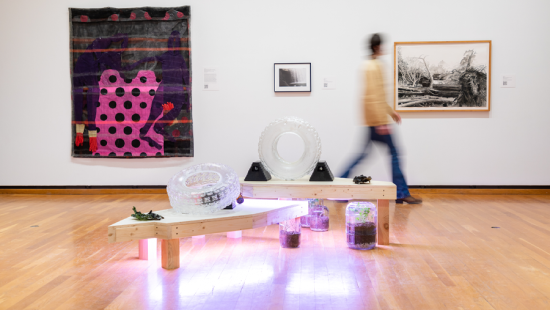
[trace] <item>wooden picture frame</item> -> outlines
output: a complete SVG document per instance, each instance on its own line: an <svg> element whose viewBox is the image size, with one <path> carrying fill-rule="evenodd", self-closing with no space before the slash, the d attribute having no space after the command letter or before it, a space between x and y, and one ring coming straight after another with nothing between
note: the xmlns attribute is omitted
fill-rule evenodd
<svg viewBox="0 0 550 310"><path fill-rule="evenodd" d="M469 111L490 111L491 69L491 40L481 40L479 41L433 41L411 42L394 42L394 109L398 112L411 112L442 111L446 112Z"/></svg>
<svg viewBox="0 0 550 310"><path fill-rule="evenodd" d="M311 92L311 63L274 63L274 92Z"/></svg>

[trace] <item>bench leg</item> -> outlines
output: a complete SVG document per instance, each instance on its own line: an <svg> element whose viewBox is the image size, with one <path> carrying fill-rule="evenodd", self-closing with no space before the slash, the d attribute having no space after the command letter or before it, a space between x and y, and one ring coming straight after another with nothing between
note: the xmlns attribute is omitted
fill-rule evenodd
<svg viewBox="0 0 550 310"><path fill-rule="evenodd" d="M389 220L389 200L385 199L380 199L377 201L378 207L378 224L377 231L378 245L389 245L389 233L390 229Z"/></svg>
<svg viewBox="0 0 550 310"><path fill-rule="evenodd" d="M149 260L156 259L157 251L157 240L156 238L153 238L149 239L143 239L139 240L139 259L142 260Z"/></svg>
<svg viewBox="0 0 550 310"><path fill-rule="evenodd" d="M227 238L242 238L242 231L233 231L231 232L227 232Z"/></svg>
<svg viewBox="0 0 550 310"><path fill-rule="evenodd" d="M174 269L179 268L180 264L179 253L179 239L170 239L166 240L161 238L162 265L163 269Z"/></svg>

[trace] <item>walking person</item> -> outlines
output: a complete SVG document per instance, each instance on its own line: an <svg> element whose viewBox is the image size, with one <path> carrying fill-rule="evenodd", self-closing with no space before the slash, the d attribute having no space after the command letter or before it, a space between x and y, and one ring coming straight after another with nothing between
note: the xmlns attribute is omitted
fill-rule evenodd
<svg viewBox="0 0 550 310"><path fill-rule="evenodd" d="M361 162L367 155L372 146L373 142L378 142L387 145L391 154L392 172L392 181L397 187L397 198L396 203L420 204L422 200L411 196L406 182L400 166L399 155L392 138L392 130L390 117L399 124L401 123L401 116L396 112L387 104L382 71L382 65L378 58L383 54L381 49L382 41L380 34L373 34L369 43L372 52L371 59L366 61L363 65L364 76L366 79L366 86L363 98L363 107L366 138L363 150L340 177L344 178L348 178L353 168Z"/></svg>

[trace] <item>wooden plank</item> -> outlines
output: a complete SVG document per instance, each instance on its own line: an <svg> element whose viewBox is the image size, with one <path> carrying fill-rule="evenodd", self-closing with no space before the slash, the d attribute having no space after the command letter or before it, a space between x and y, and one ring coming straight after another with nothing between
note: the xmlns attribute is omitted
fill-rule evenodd
<svg viewBox="0 0 550 310"><path fill-rule="evenodd" d="M155 235L155 226L148 223L147 224L137 225L130 227L124 227L116 228L116 242L122 242L127 241L144 239L153 238Z"/></svg>
<svg viewBox="0 0 550 310"><path fill-rule="evenodd" d="M378 245L389 245L389 232L390 228L389 217L389 200L385 199L378 199L377 207L378 217L377 236L378 242L377 240Z"/></svg>
<svg viewBox="0 0 550 310"><path fill-rule="evenodd" d="M179 239L161 239L161 243L162 267L165 269L174 269L179 268L180 264L180 259L179 255L180 251L179 246Z"/></svg>
<svg viewBox="0 0 550 310"><path fill-rule="evenodd" d="M183 223L177 226L179 228L172 227L172 238L178 238L217 233L240 230L249 229L253 228L253 217L247 217L245 218L232 218L214 221L207 221L199 223L187 224Z"/></svg>
<svg viewBox="0 0 550 310"><path fill-rule="evenodd" d="M352 179L335 178L333 182L311 182L306 178L293 181L288 181L277 179L273 179L266 182L247 182L242 177L240 181L243 191L243 196L255 198L327 198L354 199L365 199L365 200L382 198L387 199L396 199L396 187L392 182L371 181L371 184L354 184Z"/></svg>
<svg viewBox="0 0 550 310"><path fill-rule="evenodd" d="M147 260L149 259L148 255L149 251L148 240L150 239L143 239L139 240L138 248L139 254L139 259L142 260Z"/></svg>
<svg viewBox="0 0 550 310"><path fill-rule="evenodd" d="M307 214L307 201L259 201L251 199L240 205L238 209L221 211L213 214L192 216L179 214L171 209L158 211L156 213L163 215L165 219L153 222L140 222L130 218L125 219L109 226L109 243L151 238L172 239L201 235L243 230L266 226Z"/></svg>
<svg viewBox="0 0 550 310"><path fill-rule="evenodd" d="M306 205L301 206L303 207L297 208L287 208L280 210L276 212L272 212L266 215L266 226L269 225L275 224L291 219L306 215L308 214L308 210Z"/></svg>
<svg viewBox="0 0 550 310"><path fill-rule="evenodd" d="M116 242L116 229L113 227L108 227L108 242L111 243Z"/></svg>

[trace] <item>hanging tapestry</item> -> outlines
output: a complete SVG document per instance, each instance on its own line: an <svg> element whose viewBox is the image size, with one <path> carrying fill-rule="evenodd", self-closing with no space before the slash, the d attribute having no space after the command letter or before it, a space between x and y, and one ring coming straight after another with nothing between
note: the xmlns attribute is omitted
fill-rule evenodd
<svg viewBox="0 0 550 310"><path fill-rule="evenodd" d="M193 157L193 149L190 38L189 28L190 18L190 7L154 8L149 7L125 9L110 8L94 9L70 9L70 35L72 98L72 156L80 157Z"/></svg>

